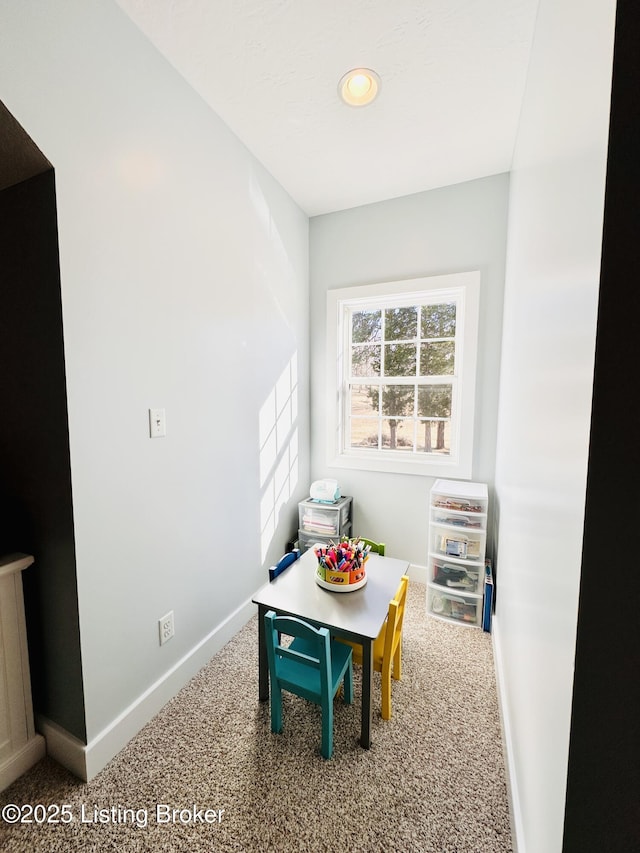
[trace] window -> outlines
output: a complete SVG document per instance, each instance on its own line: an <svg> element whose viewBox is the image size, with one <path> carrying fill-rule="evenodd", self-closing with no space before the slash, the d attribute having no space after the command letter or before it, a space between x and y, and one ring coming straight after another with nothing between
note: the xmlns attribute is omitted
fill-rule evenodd
<svg viewBox="0 0 640 853"><path fill-rule="evenodd" d="M335 466L464 478L470 478L472 461L476 356L480 273L470 272L328 291L328 345L330 393L329 422L329 464Z"/></svg>

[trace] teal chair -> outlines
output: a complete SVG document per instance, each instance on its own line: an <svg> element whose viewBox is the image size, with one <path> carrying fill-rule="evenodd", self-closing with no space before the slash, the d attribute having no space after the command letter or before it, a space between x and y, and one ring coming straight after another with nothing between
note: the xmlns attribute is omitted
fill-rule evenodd
<svg viewBox="0 0 640 853"><path fill-rule="evenodd" d="M282 732L282 689L322 706L322 754L325 759L331 758L333 750L333 701L342 681L344 684L344 701L350 705L353 701L353 680L352 649L347 645L331 640L327 628L317 628L297 618L278 616L271 610L265 614L265 636L271 687L271 731L277 733ZM281 638L284 635L294 638L288 647L281 644Z"/></svg>

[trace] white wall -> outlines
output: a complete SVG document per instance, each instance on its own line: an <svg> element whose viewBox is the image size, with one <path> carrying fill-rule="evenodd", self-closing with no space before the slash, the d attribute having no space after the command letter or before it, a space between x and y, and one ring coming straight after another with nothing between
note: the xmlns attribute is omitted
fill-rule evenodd
<svg viewBox="0 0 640 853"><path fill-rule="evenodd" d="M561 850L584 506L603 209L615 1L541 0L511 180L496 478L499 536L497 560L497 610L495 636L515 800L519 853L556 853Z"/></svg>
<svg viewBox="0 0 640 853"><path fill-rule="evenodd" d="M138 703L146 690L161 681L235 610L244 606L296 527L296 502L308 492L308 219L110 0L74 0L44 4L35 0L7 0L3 5L0 33L0 75L3 101L55 167L56 173L82 658L88 742L95 743ZM260 458L261 426L269 421L263 408L280 379L279 400L291 361L297 369L297 405L267 463ZM296 430L298 453L289 483L280 464L277 487L285 489L279 527L268 549L260 539L265 507L277 501L272 476ZM147 408L166 408L167 438L148 438ZM171 609L175 614L176 637L160 649L156 620Z"/></svg>
<svg viewBox="0 0 640 853"><path fill-rule="evenodd" d="M481 291L474 444L473 479L493 484L505 256L507 204L509 180L504 174L310 219L311 319L312 480L331 475L339 480L342 493L354 496L354 533L385 542L389 554L405 557L418 567L426 567L428 496L434 478L417 475L385 474L327 467L325 411L326 321L326 291L349 286L477 269L481 271Z"/></svg>

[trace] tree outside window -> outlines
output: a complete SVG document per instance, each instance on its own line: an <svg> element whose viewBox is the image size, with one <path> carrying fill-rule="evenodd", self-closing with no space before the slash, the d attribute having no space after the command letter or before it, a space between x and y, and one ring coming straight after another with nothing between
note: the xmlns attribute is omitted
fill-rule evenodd
<svg viewBox="0 0 640 853"><path fill-rule="evenodd" d="M328 290L327 296L327 370L326 431L328 466L468 479L472 471L476 368L481 276L478 270Z"/></svg>
<svg viewBox="0 0 640 853"><path fill-rule="evenodd" d="M367 447L393 451L449 453L448 428L451 419L452 397L452 379L455 375L456 302L428 303L388 308L355 310L351 314L351 374L349 386L351 405L351 447Z"/></svg>

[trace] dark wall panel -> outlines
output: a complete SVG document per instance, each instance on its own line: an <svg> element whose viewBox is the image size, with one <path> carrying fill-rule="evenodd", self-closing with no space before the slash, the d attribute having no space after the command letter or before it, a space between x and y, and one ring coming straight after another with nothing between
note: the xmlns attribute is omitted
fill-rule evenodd
<svg viewBox="0 0 640 853"><path fill-rule="evenodd" d="M0 449L0 552L21 551L34 554L35 564L23 574L35 708L79 738L85 740L85 721L82 683L70 466L54 172L50 170L0 192Z"/></svg>
<svg viewBox="0 0 640 853"><path fill-rule="evenodd" d="M640 571L635 540L636 525L640 523L640 407L638 403L638 365L640 361L640 51L640 12L636 0L618 0L617 12L600 292L580 596L563 851L567 853L629 853L640 850Z"/></svg>

